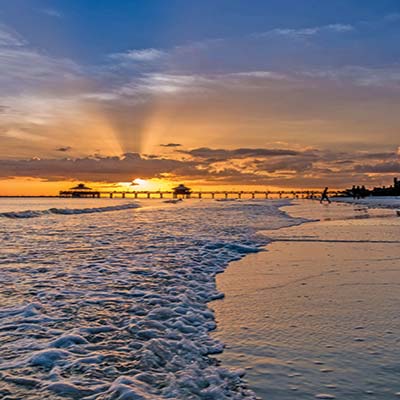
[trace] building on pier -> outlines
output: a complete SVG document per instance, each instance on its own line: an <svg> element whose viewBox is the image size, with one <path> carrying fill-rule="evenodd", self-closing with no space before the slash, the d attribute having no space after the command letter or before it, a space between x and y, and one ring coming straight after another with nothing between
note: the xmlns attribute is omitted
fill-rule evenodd
<svg viewBox="0 0 400 400"><path fill-rule="evenodd" d="M192 190L184 185L185 184L181 184L174 188L173 189L173 197L176 198L179 196L187 197L187 198L191 196Z"/></svg>
<svg viewBox="0 0 400 400"><path fill-rule="evenodd" d="M77 186L73 187L66 191L60 191L60 197L77 198L99 198L100 196L100 192L88 187L83 183L79 183Z"/></svg>

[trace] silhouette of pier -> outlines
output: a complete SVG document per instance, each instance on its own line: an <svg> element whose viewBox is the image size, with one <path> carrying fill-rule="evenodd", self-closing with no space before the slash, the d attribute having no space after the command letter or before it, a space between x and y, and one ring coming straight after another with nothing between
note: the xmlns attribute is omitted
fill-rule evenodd
<svg viewBox="0 0 400 400"><path fill-rule="evenodd" d="M182 198L187 199L191 198L200 199L221 199L225 200L234 199L259 199L300 198L307 199L320 198L321 191L301 190L295 190L289 191L285 190L275 191L263 190L253 191L240 191L236 190L222 191L192 191L189 193L177 193L173 190L165 191L95 191L87 190L78 192L74 189L59 192L60 197L75 198L122 198L145 199L161 199ZM339 192L331 191L329 195L333 196L339 194Z"/></svg>

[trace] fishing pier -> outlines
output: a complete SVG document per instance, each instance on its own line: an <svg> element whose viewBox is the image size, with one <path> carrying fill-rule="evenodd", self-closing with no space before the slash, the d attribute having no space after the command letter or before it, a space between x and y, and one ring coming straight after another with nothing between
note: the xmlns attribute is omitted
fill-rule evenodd
<svg viewBox="0 0 400 400"><path fill-rule="evenodd" d="M93 190L80 183L77 187L64 191L60 191L59 196L65 198L114 198L147 199L176 199L183 198L187 199L191 198L200 199L222 199L226 200L231 199L269 199L292 198L312 199L321 196L321 191L301 190L284 191L286 190L274 191L267 190L247 191L231 190L227 191L223 190L217 191L213 190L207 191L193 191L182 185L168 191L141 191L137 190L117 191L103 191ZM339 192L330 191L331 196L339 195Z"/></svg>

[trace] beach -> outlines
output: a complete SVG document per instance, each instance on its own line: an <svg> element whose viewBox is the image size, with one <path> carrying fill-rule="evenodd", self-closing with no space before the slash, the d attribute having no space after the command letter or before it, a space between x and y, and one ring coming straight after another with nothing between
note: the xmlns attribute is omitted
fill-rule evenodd
<svg viewBox="0 0 400 400"><path fill-rule="evenodd" d="M0 392L3 399L151 399L228 399L361 398L365 395L393 398L400 390L396 381L400 325L396 315L399 304L398 247L399 220L393 209L370 209L364 206L344 204L321 205L315 201L267 200L230 201L193 200L173 204L155 200L137 202L120 199L0 199L1 280L0 285Z"/></svg>
<svg viewBox="0 0 400 400"><path fill-rule="evenodd" d="M232 263L224 273L217 276L217 288L225 293L225 298L210 304L216 313L217 327L214 337L226 343L227 347L220 357L224 365L246 369L246 381L261 399L282 400L319 398L324 399L394 399L400 395L400 385L398 381L400 326L398 311L400 304L400 257L399 244L400 220L392 209L368 208L365 199L363 205L335 203L324 205L310 201L297 201L293 206L283 208L291 215L319 221L262 233L273 241L265 247L265 251L249 255L244 259ZM393 207L397 207L398 199L392 202Z"/></svg>

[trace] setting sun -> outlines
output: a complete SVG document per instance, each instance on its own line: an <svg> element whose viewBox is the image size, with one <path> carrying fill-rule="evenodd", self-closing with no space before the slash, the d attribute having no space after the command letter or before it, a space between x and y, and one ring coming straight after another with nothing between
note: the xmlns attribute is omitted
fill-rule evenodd
<svg viewBox="0 0 400 400"><path fill-rule="evenodd" d="M141 188L148 186L149 182L146 180L139 178L137 178L132 181L131 186L137 186Z"/></svg>

